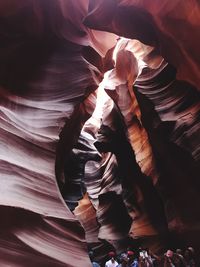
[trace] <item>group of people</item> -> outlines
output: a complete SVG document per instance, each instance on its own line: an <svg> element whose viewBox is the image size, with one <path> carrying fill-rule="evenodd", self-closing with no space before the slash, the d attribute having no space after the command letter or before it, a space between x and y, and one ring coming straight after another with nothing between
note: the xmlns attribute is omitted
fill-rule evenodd
<svg viewBox="0 0 200 267"><path fill-rule="evenodd" d="M146 249L139 249L138 253L133 251L134 250L129 249L125 252L119 255L118 255L113 251L109 252L108 254L108 258L106 262L100 265L99 263L95 262L93 258L92 253L90 254L90 258L92 262L92 266L95 267L197 267L197 265L195 261L195 257L194 250L192 247L188 247L183 251L180 249L176 249L176 251L168 250L164 254L163 256L158 256L152 253L150 250Z"/></svg>

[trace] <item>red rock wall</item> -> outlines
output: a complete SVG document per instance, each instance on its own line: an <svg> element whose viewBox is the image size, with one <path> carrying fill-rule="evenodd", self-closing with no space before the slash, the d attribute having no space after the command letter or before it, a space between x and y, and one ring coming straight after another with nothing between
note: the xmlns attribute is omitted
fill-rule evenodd
<svg viewBox="0 0 200 267"><path fill-rule="evenodd" d="M156 1L106 0L90 1L38 0L22 1L12 0L0 2L0 168L1 188L0 201L2 214L0 240L0 258L2 266L70 266L91 266L87 253L87 246L94 248L100 259L104 258L106 251L112 246L119 252L130 243L136 244L133 237L146 238L145 244L159 252L167 246L194 245L198 249L199 219L198 205L199 201L199 137L199 113L200 103L199 90L200 86L199 73L199 1ZM108 151L100 161L86 163L85 184L89 199L85 194L83 200L77 199L77 207L73 215L63 199L63 191L68 182L65 172L65 163L80 137L82 127L94 110L96 99L95 91L102 76L102 63L101 59L116 42L116 35L138 40L155 48L155 54L164 57L164 63L155 70L147 68L138 78L134 87L134 94L140 110L143 136L138 131L138 137L146 139L159 174L159 180L151 184L152 176L143 169L135 157L133 151L137 154L133 141L127 144L124 132L120 138L125 142L121 147L125 152L124 157L128 159L131 152L132 168L122 175L127 165L123 161L117 149L119 139ZM103 122L115 132L122 131L119 121L123 120L118 111L112 111L108 116L105 111ZM91 147L87 143L87 132L94 137L95 125L89 125L85 132L86 138L84 145ZM115 202L123 217L122 224L116 224L117 212ZM135 217L140 210L142 216L134 222ZM151 53L148 58L150 64L153 59ZM90 45L94 50L83 50ZM129 137L135 135L128 131ZM132 197L127 201L129 193ZM129 241L129 233L133 239Z"/></svg>

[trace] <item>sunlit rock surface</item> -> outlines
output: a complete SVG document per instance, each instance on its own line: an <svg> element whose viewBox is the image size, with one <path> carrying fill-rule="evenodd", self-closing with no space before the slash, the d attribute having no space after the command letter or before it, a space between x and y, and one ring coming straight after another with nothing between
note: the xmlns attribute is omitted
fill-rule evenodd
<svg viewBox="0 0 200 267"><path fill-rule="evenodd" d="M87 252L91 247L95 252L99 260L104 259L107 251L112 248L121 253L128 245L144 244L159 253L169 246L184 246L191 245L199 249L200 214L197 206L200 200L199 188L200 152L200 97L199 93L200 83L199 75L200 9L198 1L169 1L147 0L140 1L128 0L93 0L89 1L79 0L29 0L1 0L0 5L0 174L1 181L0 194L1 213L0 254L1 266L25 267L30 266L48 267L52 266L86 267L91 265ZM134 100L122 93L124 103L117 102L108 97L103 105L95 107L98 94L97 89L105 71L105 67L102 59L116 43L117 35L135 40L128 46L138 60L143 60L146 64L133 86ZM121 110L121 103L129 110L133 102L137 106L141 127L127 124L126 111ZM135 142L135 138L146 145L145 151L141 150ZM102 109L101 120L98 119L97 112Z"/></svg>

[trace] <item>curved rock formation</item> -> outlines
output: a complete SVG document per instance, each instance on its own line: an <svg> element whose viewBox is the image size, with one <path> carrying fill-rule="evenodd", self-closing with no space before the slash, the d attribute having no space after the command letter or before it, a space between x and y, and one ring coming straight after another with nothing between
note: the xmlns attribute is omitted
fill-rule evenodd
<svg viewBox="0 0 200 267"><path fill-rule="evenodd" d="M200 9L198 1L178 1L137 0L53 0L1 0L0 5L0 167L1 188L0 201L2 214L0 240L0 256L1 266L25 267L30 266L46 267L53 266L91 266L87 251L92 248L99 260L105 260L107 251L112 248L119 253L129 246L145 245L160 254L167 246L173 247L192 245L199 250L199 228L200 216L196 203L199 203L199 189L200 129L199 125L200 111L199 47L200 37L199 25ZM141 71L132 88L119 85L114 94L109 92L110 88L103 83L99 84L112 65L111 55L119 35L131 39L126 49L133 52L138 62L142 62ZM108 96L102 89L107 89Z"/></svg>

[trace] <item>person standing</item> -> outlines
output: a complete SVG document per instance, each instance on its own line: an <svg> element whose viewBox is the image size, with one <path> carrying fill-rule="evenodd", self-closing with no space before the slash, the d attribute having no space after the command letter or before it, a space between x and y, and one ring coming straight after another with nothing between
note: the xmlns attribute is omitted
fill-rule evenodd
<svg viewBox="0 0 200 267"><path fill-rule="evenodd" d="M115 252L112 251L108 253L108 255L110 259L105 263L105 267L117 267L118 265L118 263L115 259L115 255L116 257Z"/></svg>
<svg viewBox="0 0 200 267"><path fill-rule="evenodd" d="M126 253L122 253L120 256L120 264L116 266L119 267L128 267L128 261L129 259Z"/></svg>
<svg viewBox="0 0 200 267"><path fill-rule="evenodd" d="M139 267L139 263L137 258L135 257L135 253L132 251L127 251L127 254L129 258L128 265L130 267Z"/></svg>
<svg viewBox="0 0 200 267"><path fill-rule="evenodd" d="M90 259L92 263L92 267L100 267L100 266L96 261L95 263L94 256L94 252L92 251L90 251L89 254Z"/></svg>

